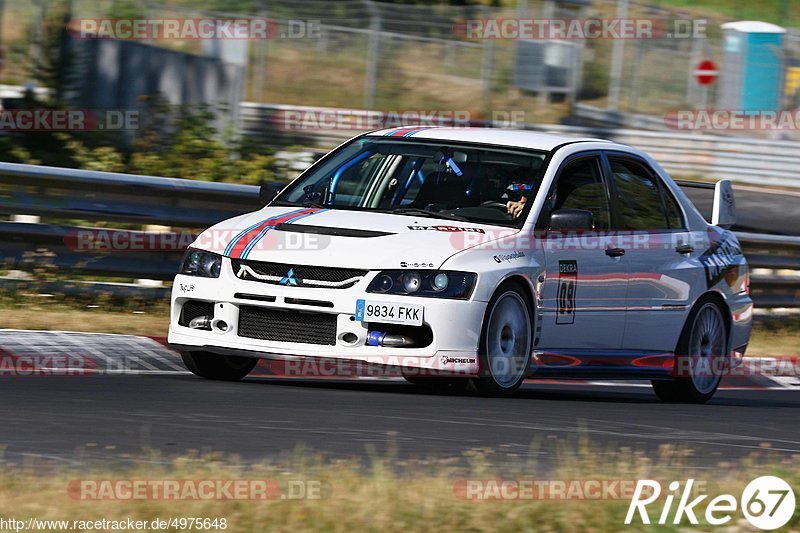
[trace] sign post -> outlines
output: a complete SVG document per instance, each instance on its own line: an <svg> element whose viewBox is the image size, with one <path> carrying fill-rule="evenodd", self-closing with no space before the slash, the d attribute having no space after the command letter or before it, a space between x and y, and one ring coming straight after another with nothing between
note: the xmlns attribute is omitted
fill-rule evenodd
<svg viewBox="0 0 800 533"><path fill-rule="evenodd" d="M702 60L693 71L693 73L697 81L702 87L701 108L706 109L708 102L709 85L716 81L719 73L717 66L712 60Z"/></svg>

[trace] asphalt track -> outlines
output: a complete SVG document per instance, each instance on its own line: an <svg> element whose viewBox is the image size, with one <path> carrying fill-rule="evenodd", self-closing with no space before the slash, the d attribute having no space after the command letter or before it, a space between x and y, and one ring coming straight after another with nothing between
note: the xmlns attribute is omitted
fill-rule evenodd
<svg viewBox="0 0 800 533"><path fill-rule="evenodd" d="M723 461L770 447L773 454L800 454L800 395L797 390L721 390L708 405L679 405L659 403L648 387L526 383L516 398L502 399L423 393L411 385L395 380L347 380L256 377L237 383L207 381L178 371L161 373L82 376L0 376L0 442L5 448L1 459L6 466L25 464L33 460L77 465L96 460L108 463L157 459L149 451L156 450L166 457L184 454L189 450L235 454L247 463L282 456L303 445L334 458L360 456L396 449L398 458L461 458L464 451L479 448L493 451L497 461L537 459L540 465L553 464L556 441L575 443L584 435L598 455L614 454L621 446L654 453L662 443L692 449L692 463L712 468Z"/></svg>

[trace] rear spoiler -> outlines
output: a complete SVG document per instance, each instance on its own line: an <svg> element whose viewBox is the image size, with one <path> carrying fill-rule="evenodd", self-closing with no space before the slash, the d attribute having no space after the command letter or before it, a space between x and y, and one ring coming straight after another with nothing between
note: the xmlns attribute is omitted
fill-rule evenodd
<svg viewBox="0 0 800 533"><path fill-rule="evenodd" d="M714 190L714 198L711 224L727 229L733 226L736 222L736 212L734 195L732 185L730 180L724 179L715 183L695 182L683 180L674 180L681 187L707 189Z"/></svg>

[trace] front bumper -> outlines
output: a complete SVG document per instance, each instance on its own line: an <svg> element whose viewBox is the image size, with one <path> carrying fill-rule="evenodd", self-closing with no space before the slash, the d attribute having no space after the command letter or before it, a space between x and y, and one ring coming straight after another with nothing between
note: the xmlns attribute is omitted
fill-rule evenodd
<svg viewBox="0 0 800 533"><path fill-rule="evenodd" d="M221 276L213 279L181 275L176 276L172 291L169 336L169 343L179 350L201 350L216 353L270 359L322 358L328 360L354 360L372 364L437 370L475 376L478 372L477 348L486 302L471 300L460 300L367 294L366 288L377 273L373 270L353 287L340 289L287 286L238 279L232 272L229 259L224 258ZM423 322L432 331L432 341L425 347L399 348L367 345L368 331L380 330L381 324L369 324L355 320L355 306L358 299L376 300L425 306ZM276 310L301 312L308 317L308 328L314 328L313 314L325 315L326 321L335 319L336 336L334 345L303 342L302 335L288 342L258 339L239 335L240 308L245 306ZM227 326L226 332L214 327L210 330L193 329L179 323L183 304L191 300L213 303L214 321L223 320Z"/></svg>

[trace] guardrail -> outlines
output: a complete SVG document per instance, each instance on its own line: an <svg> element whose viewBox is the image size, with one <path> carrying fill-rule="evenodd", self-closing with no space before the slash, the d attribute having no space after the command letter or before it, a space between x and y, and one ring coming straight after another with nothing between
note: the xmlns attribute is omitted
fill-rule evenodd
<svg viewBox="0 0 800 533"><path fill-rule="evenodd" d="M62 278L65 273L165 280L172 279L182 254L182 247L192 241L195 232L227 218L259 208L258 188L254 186L214 183L191 180L67 169L7 163L0 163L0 213L11 215L34 215L74 221L123 222L127 225L149 225L170 226L153 232L136 229L115 229L107 235L117 241L110 247L83 247L82 242L102 243L102 228L73 225L20 222L0 222L0 243L7 270L56 272ZM754 273L752 277L752 293L757 305L764 307L800 307L800 238L739 232L738 236ZM100 291L130 294L131 286L107 283L94 288ZM89 287L83 282L64 283L72 291L88 291ZM145 288L142 293L162 298L166 292ZM0 285L23 283L5 278ZM140 243L128 248L125 243Z"/></svg>
<svg viewBox="0 0 800 533"><path fill-rule="evenodd" d="M767 308L782 307L800 307L800 237L790 237L739 232L737 236L741 244L751 270L751 296L758 306ZM766 274L760 273L760 269L771 273Z"/></svg>
<svg viewBox="0 0 800 533"><path fill-rule="evenodd" d="M123 297L133 294L145 298L163 298L167 293L166 289L120 283L85 283L65 280L70 275L137 278L167 281L173 278L183 253L177 243L188 244L195 232L222 220L259 208L258 187L180 179L48 167L0 162L0 215L28 215L82 222L115 222L140 229L115 229L109 237L123 243L141 243L132 250L85 249L82 240L89 230L86 226L2 221L0 225L0 243L5 269L41 273L46 282L35 284L39 290L72 293L109 293ZM29 279L0 278L0 286L19 288L33 285ZM156 231L141 231L148 225L167 226Z"/></svg>
<svg viewBox="0 0 800 533"><path fill-rule="evenodd" d="M479 120L471 124L486 127L511 127L559 134L606 139L634 146L648 152L669 172L676 175L701 176L718 179L725 178L744 183L796 187L800 187L800 141L771 140L675 131L657 131L619 127L589 127L543 124L506 125ZM331 119L354 117L368 124L367 117L381 115L375 111L270 104L246 102L241 104L239 117L241 130L244 134L258 137L274 146L302 145L328 149L370 128L366 126L360 130L329 126Z"/></svg>

